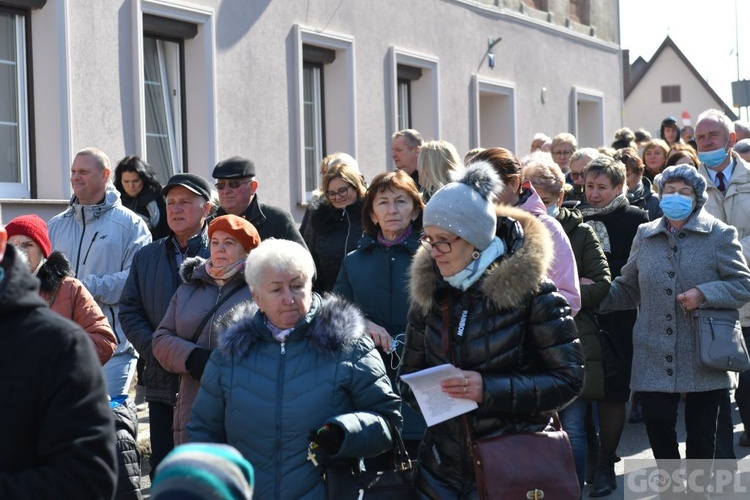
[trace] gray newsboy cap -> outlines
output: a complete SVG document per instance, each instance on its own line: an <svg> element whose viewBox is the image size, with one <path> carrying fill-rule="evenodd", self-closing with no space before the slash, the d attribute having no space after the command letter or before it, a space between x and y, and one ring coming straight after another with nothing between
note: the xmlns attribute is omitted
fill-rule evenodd
<svg viewBox="0 0 750 500"><path fill-rule="evenodd" d="M206 201L210 201L212 188L211 184L205 179L197 174L189 173L180 173L172 176L166 185L162 188L161 192L162 196L166 196L171 188L177 186L181 186L203 197Z"/></svg>
<svg viewBox="0 0 750 500"><path fill-rule="evenodd" d="M425 207L423 217L423 226L435 226L460 237L471 244L479 251L486 249L496 235L497 218L492 194L501 190L502 182L490 164L484 161L479 161L469 166L461 179L444 186L434 193Z"/></svg>
<svg viewBox="0 0 750 500"><path fill-rule="evenodd" d="M247 177L254 177L256 174L254 163L249 159L237 156L236 156L220 161L215 167L211 176L216 179L242 178Z"/></svg>
<svg viewBox="0 0 750 500"><path fill-rule="evenodd" d="M696 210L698 210L704 206L707 200L706 187L706 182L703 176L697 170L694 166L683 164L667 167L661 174L658 185L659 193L663 192L664 186L671 181L680 180L692 186L695 192L697 201Z"/></svg>

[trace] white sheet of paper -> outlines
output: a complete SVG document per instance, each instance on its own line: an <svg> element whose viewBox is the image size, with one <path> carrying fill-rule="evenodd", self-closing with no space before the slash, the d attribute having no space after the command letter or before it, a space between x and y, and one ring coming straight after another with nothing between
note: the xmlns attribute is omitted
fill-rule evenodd
<svg viewBox="0 0 750 500"><path fill-rule="evenodd" d="M423 416L428 426L434 425L476 409L478 406L477 402L468 399L454 398L443 392L440 385L443 380L461 376L462 372L452 364L444 364L401 376L401 379L409 385L416 398Z"/></svg>

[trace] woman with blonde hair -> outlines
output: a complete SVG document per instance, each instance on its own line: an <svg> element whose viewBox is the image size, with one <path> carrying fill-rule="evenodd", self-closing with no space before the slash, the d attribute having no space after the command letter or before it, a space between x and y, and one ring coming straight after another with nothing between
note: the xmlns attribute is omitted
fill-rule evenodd
<svg viewBox="0 0 750 500"><path fill-rule="evenodd" d="M433 193L452 180L450 177L452 172L463 172L463 166L456 148L452 144L446 141L428 141L423 144L420 150L418 159L417 168L419 175L419 182L422 187L422 193L424 201L427 202Z"/></svg>

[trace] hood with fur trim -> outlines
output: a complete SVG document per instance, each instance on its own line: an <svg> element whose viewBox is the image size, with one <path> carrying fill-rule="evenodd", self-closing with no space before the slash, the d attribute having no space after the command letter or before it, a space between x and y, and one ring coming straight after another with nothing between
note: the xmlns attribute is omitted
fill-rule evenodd
<svg viewBox="0 0 750 500"><path fill-rule="evenodd" d="M39 269L37 276L41 283L40 290L52 294L60 284L65 277L75 277L75 273L71 263L67 259L60 251L53 251Z"/></svg>
<svg viewBox="0 0 750 500"><path fill-rule="evenodd" d="M497 235L505 244L507 251L485 271L485 276L473 286L479 286L483 295L498 309L509 309L522 303L530 296L537 292L541 283L545 279L553 257L552 241L547 228L532 215L520 209L504 206L496 206L496 212L498 219ZM435 295L439 287L446 285L429 253L424 248L420 248L415 256L410 269L409 291L412 302L425 315L439 306Z"/></svg>
<svg viewBox="0 0 750 500"><path fill-rule="evenodd" d="M288 341L292 340L299 330L315 349L321 352L334 352L365 336L365 318L357 306L336 295L327 295L323 298L314 293L311 307L306 317L297 324ZM226 356L245 356L257 344L272 338L270 332L265 325L265 319L257 304L253 303L240 303L225 314L219 321L219 334L218 349Z"/></svg>
<svg viewBox="0 0 750 500"><path fill-rule="evenodd" d="M181 279L183 283L190 284L195 280L194 276L194 272L199 268L203 267L207 260L201 257L198 256L190 258L184 260L180 267L179 274Z"/></svg>

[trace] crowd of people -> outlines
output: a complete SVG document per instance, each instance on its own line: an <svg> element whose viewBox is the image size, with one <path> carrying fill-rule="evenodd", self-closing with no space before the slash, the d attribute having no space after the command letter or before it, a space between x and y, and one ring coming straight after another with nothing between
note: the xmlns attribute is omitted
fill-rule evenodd
<svg viewBox="0 0 750 500"><path fill-rule="evenodd" d="M544 430L556 413L569 439L579 487L593 497L607 497L616 487L617 449L627 420L643 424L656 460L678 458L677 405L684 395L688 459L733 458L731 388L745 429L738 444L750 447L750 371L736 377L700 364L688 314L697 308L739 308L743 335L750 341L750 131L718 110L706 110L691 128L666 117L656 139L644 130L618 129L610 145L580 148L574 134L534 135L528 155L499 147L475 148L462 156L448 141L425 141L416 129L401 130L392 136L394 170L366 179L354 157L336 152L320 161L320 181L299 228L288 211L258 201L259 180L253 160L236 156L220 161L212 171L213 182L193 173L174 174L162 187L148 163L135 156L123 158L112 173L109 157L96 147L79 150L69 170L73 196L67 209L47 222L30 213L0 224L0 391L12 409L0 421L15 430L0 449L0 498L141 498L136 411L130 393L136 377L149 410L150 466L153 498L210 498L334 498L357 493L351 471L384 470L400 435L415 462L414 493L422 498L474 498L478 490L470 439ZM399 377L448 363L456 366L456 375L440 382L445 395L478 403L471 413L427 427L414 393ZM673 262L680 262L690 289L682 289Z"/></svg>

